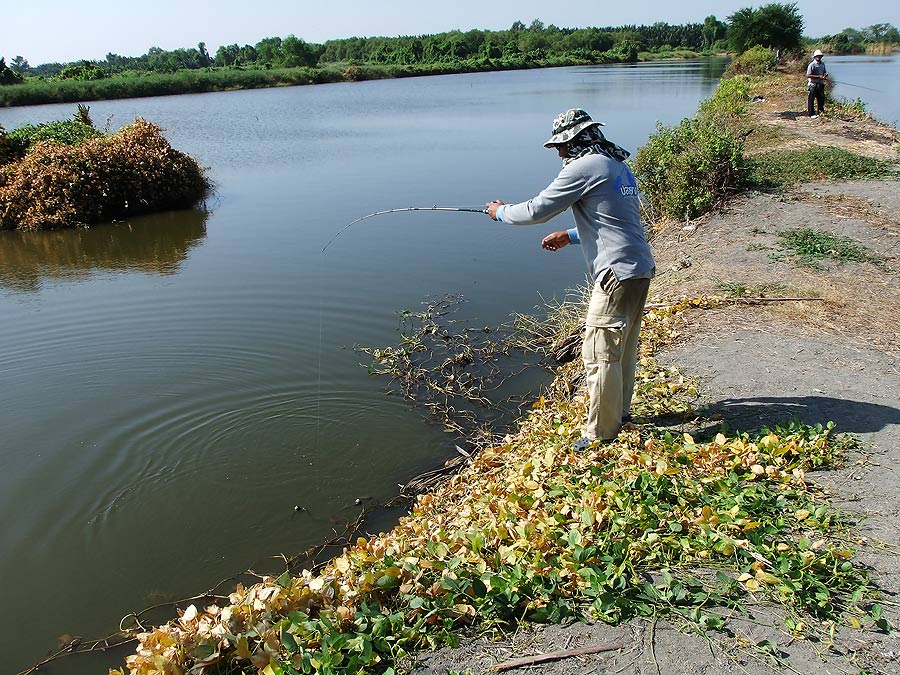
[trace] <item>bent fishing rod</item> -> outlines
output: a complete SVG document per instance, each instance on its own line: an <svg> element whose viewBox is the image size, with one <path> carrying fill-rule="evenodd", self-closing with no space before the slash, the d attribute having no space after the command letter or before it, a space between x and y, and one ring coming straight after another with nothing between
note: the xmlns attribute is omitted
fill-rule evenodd
<svg viewBox="0 0 900 675"><path fill-rule="evenodd" d="M375 212L368 214L349 223L336 233L326 244L322 250L323 255L326 250L339 236L353 225L362 221L373 217L397 212L416 211L435 211L466 212L488 214L488 210L484 208L458 207L431 206L433 207L412 207L398 208Z"/></svg>

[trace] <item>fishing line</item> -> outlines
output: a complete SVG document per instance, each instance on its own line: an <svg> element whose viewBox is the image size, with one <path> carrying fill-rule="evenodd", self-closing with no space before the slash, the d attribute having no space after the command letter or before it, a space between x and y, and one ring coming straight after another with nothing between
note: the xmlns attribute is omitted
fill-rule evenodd
<svg viewBox="0 0 900 675"><path fill-rule="evenodd" d="M834 86L848 86L862 89L879 93L887 93L882 90L872 88L860 85L853 84L842 80L834 80Z"/></svg>
<svg viewBox="0 0 900 675"><path fill-rule="evenodd" d="M339 236L353 225L362 221L373 217L397 212L416 211L439 211L462 212L467 212L485 214L489 212L484 208L458 207L445 207L433 206L431 207L412 207L398 208L371 213L357 219L349 223L337 232L326 244L322 250L323 255L327 249Z"/></svg>
<svg viewBox="0 0 900 675"><path fill-rule="evenodd" d="M410 211L433 211L466 212L485 214L489 213L486 208L468 207L451 207L433 206L431 207L412 207L398 208L370 213L354 220L339 230L324 246L320 257L319 274L320 285L319 300L319 320L317 360L316 405L315 447L318 452L320 443L321 429L322 355L324 339L324 288L325 254L327 249L339 236L353 225L362 221L373 217L392 213Z"/></svg>

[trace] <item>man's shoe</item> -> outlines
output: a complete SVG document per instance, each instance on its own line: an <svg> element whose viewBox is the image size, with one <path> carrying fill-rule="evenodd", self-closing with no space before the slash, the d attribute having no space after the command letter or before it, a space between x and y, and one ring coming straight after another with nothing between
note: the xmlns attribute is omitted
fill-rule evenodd
<svg viewBox="0 0 900 675"><path fill-rule="evenodd" d="M585 451L590 447L593 442L591 439L584 437L573 443L572 447L573 451L577 452L581 452Z"/></svg>

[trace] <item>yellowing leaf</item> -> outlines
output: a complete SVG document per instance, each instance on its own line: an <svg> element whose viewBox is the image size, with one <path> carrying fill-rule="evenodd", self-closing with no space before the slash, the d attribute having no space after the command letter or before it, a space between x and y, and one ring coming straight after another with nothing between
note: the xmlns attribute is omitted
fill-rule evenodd
<svg viewBox="0 0 900 675"><path fill-rule="evenodd" d="M692 436L688 433L686 431L683 435L685 442L689 444L694 444L694 440Z"/></svg>
<svg viewBox="0 0 900 675"><path fill-rule="evenodd" d="M780 579L776 576L770 573L759 570L755 576L757 580L768 585L776 585L780 583Z"/></svg>
<svg viewBox="0 0 900 675"><path fill-rule="evenodd" d="M750 579L745 582L745 587L750 591L758 591L761 587L759 583L756 579Z"/></svg>
<svg viewBox="0 0 900 675"><path fill-rule="evenodd" d="M810 512L805 509L800 509L794 512L794 516L796 520L801 521L806 520L810 516Z"/></svg>

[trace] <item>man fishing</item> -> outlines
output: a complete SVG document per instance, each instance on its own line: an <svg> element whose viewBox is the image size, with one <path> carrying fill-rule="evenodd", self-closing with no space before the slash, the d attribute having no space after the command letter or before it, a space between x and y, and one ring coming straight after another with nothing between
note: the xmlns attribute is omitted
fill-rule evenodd
<svg viewBox="0 0 900 675"><path fill-rule="evenodd" d="M639 198L635 179L625 161L630 153L606 139L588 113L581 109L570 109L554 118L551 138L544 143L545 147L556 149L564 165L556 179L536 196L525 202L509 204L496 200L486 204L487 213L494 220L514 225L544 223L571 207L576 228L551 233L542 240L542 247L549 251L556 251L570 244L580 244L587 263L592 286L582 350L589 401L584 437L574 445L577 450L585 449L595 442L615 439L624 420L629 418L636 366L638 341L643 311L655 265L639 216Z"/></svg>
<svg viewBox="0 0 900 675"><path fill-rule="evenodd" d="M807 113L810 118L816 118L820 115L824 114L825 102L825 83L827 76L826 67L822 60L823 54L822 50L816 49L813 55L813 60L808 64L806 72L808 80L808 100ZM818 114L816 114L816 104L818 109Z"/></svg>

